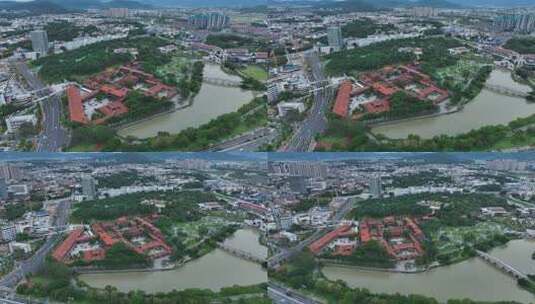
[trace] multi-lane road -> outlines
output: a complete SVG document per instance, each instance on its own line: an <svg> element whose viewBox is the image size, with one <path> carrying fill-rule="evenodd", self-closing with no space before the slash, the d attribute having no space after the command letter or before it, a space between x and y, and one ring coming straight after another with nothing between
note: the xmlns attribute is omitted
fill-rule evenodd
<svg viewBox="0 0 535 304"><path fill-rule="evenodd" d="M67 145L69 138L68 132L61 127L61 99L56 95L52 95L49 97L43 99L40 103L43 118L42 123L42 130L37 139L36 146L36 152L59 152ZM50 94L50 91L42 82L28 67L25 62L14 62L17 71L26 81L33 91L37 91L37 95L40 97L44 97Z"/></svg>
<svg viewBox="0 0 535 304"><path fill-rule="evenodd" d="M277 254L268 259L267 264L268 268L277 268L281 264L291 259L297 255L307 247L317 240L327 232L330 230L328 228L324 228L316 231L310 236L306 239L302 241L294 247L287 249L283 249ZM346 203L339 208L333 218L332 222L336 224L343 220L352 209L354 202L353 197L350 197Z"/></svg>
<svg viewBox="0 0 535 304"><path fill-rule="evenodd" d="M261 127L249 132L240 135L234 138L224 141L209 148L206 152L220 152L243 151L258 151L262 146L271 142L276 138L277 134L276 130L268 127Z"/></svg>
<svg viewBox="0 0 535 304"><path fill-rule="evenodd" d="M326 79L323 72L323 68L318 55L316 52L308 52L304 54L306 62L311 70L311 78L314 90L314 102L305 119L298 128L286 145L281 148L281 151L288 152L307 152L312 150L313 148L312 144L316 135L324 132L327 126L326 111L328 107L329 103L333 96L333 90L326 85L327 80Z"/></svg>
<svg viewBox="0 0 535 304"><path fill-rule="evenodd" d="M53 233L52 235L48 236L45 242L32 257L19 263L16 268L6 275L0 280L0 287L9 288L14 288L18 283L21 280L28 274L37 272L42 267L46 257L61 238L59 234ZM58 202L56 219L55 220L54 227L55 231L63 231L67 225L71 202L67 198Z"/></svg>
<svg viewBox="0 0 535 304"><path fill-rule="evenodd" d="M293 290L277 284L273 282L269 282L267 290L268 296L275 304L321 304L317 301L299 293Z"/></svg>

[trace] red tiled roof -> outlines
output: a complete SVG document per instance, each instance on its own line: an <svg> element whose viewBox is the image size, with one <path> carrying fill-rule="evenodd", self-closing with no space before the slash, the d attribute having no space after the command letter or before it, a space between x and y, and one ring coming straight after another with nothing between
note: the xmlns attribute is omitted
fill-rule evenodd
<svg viewBox="0 0 535 304"><path fill-rule="evenodd" d="M387 85L383 83L374 83L373 86L374 90L385 96L390 96L394 94L398 91L398 89Z"/></svg>
<svg viewBox="0 0 535 304"><path fill-rule="evenodd" d="M169 90L169 87L163 84L159 83L151 87L147 92L147 94L151 96L154 96L158 94L162 91Z"/></svg>
<svg viewBox="0 0 535 304"><path fill-rule="evenodd" d="M114 245L114 244L118 242L118 240L113 238L104 228L102 224L98 223L92 226L94 232L98 234L100 239L104 244L106 246L110 247Z"/></svg>
<svg viewBox="0 0 535 304"><path fill-rule="evenodd" d="M92 250L84 251L83 255L83 259L85 262L89 262L98 260L102 260L105 258L106 252L104 249L96 249Z"/></svg>
<svg viewBox="0 0 535 304"><path fill-rule="evenodd" d="M364 221L362 222L361 222L359 226L360 238L362 243L366 243L370 241L371 239L371 235L370 233L368 224Z"/></svg>
<svg viewBox="0 0 535 304"><path fill-rule="evenodd" d="M349 225L344 225L326 234L319 239L312 243L309 247L310 251L314 254L318 254L322 249L334 240L338 238L341 234L346 233L352 227Z"/></svg>
<svg viewBox="0 0 535 304"><path fill-rule="evenodd" d="M412 219L408 218L406 218L406 222L407 226L411 229L412 233L414 234L416 238L421 239L425 237L424 233L422 231L419 227Z"/></svg>
<svg viewBox="0 0 535 304"><path fill-rule="evenodd" d="M338 245L336 246L334 255L341 256L350 256L353 252L354 246L351 244L344 244L342 245Z"/></svg>
<svg viewBox="0 0 535 304"><path fill-rule="evenodd" d="M334 113L342 117L348 117L350 98L352 90L352 83L349 81L344 81L339 88L337 96L333 110Z"/></svg>
<svg viewBox="0 0 535 304"><path fill-rule="evenodd" d="M377 113L388 112L390 109L390 102L386 99L381 99L383 100L378 100L370 102L367 103L363 105L367 112L370 113Z"/></svg>
<svg viewBox="0 0 535 304"><path fill-rule="evenodd" d="M449 95L447 91L438 88L432 85L431 85L420 91L418 95L419 99L427 99L431 94L435 93L441 95L436 101L438 103L443 101L448 98Z"/></svg>
<svg viewBox="0 0 535 304"><path fill-rule="evenodd" d="M131 73L138 76L142 76L146 78L152 78L154 77L152 74L133 68L125 66L121 67L120 70L124 72Z"/></svg>
<svg viewBox="0 0 535 304"><path fill-rule="evenodd" d="M128 89L126 88L117 89L117 88L107 85L103 85L100 89L103 93L114 96L120 99L125 98L128 93Z"/></svg>
<svg viewBox="0 0 535 304"><path fill-rule="evenodd" d="M120 101L114 101L102 107L98 108L98 110L106 116L118 116L124 114L128 112L128 108Z"/></svg>
<svg viewBox="0 0 535 304"><path fill-rule="evenodd" d="M52 255L55 260L56 258L56 261L63 261L68 252L71 250L76 243L78 238L82 235L83 231L83 229L79 228L80 229L73 230L69 235L55 250Z"/></svg>
<svg viewBox="0 0 535 304"><path fill-rule="evenodd" d="M270 210L269 209L261 205L248 202L244 201L239 201L238 206L241 208L248 209L257 212L262 213L266 213Z"/></svg>
<svg viewBox="0 0 535 304"><path fill-rule="evenodd" d="M87 124L87 119L85 115L79 88L75 87L77 86L72 85L67 88L68 105L70 118L71 121L78 122L83 124Z"/></svg>

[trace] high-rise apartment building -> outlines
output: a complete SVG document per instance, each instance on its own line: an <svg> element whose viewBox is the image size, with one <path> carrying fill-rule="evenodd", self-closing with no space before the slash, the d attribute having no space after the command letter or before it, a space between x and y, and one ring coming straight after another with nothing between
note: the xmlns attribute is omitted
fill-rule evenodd
<svg viewBox="0 0 535 304"><path fill-rule="evenodd" d="M32 47L35 52L39 53L40 56L45 56L48 52L49 48L49 44L47 32L43 30L37 30L30 32L30 38L32 43Z"/></svg>
<svg viewBox="0 0 535 304"><path fill-rule="evenodd" d="M188 22L189 26L198 29L216 30L220 30L228 26L230 22L230 17L227 16L221 13L215 12L210 13L198 14L189 17Z"/></svg>
<svg viewBox="0 0 535 304"><path fill-rule="evenodd" d="M95 181L93 177L89 175L86 175L82 177L82 193L88 200L92 200L96 199L96 190Z"/></svg>
<svg viewBox="0 0 535 304"><path fill-rule="evenodd" d="M297 162L270 162L268 165L270 173L276 174L280 174L293 176L316 177L326 177L328 173L326 165L320 162L316 161L304 161L300 162L296 161Z"/></svg>
<svg viewBox="0 0 535 304"><path fill-rule="evenodd" d="M6 164L1 165L0 163L0 179L5 179L6 181L13 180L18 180L22 178L22 171L18 167L7 164Z"/></svg>
<svg viewBox="0 0 535 304"><path fill-rule="evenodd" d="M521 34L529 34L535 32L535 14L506 14L508 15L503 15L496 18L493 23L493 29L496 31L502 31L513 32Z"/></svg>
<svg viewBox="0 0 535 304"><path fill-rule="evenodd" d="M343 48L344 44L341 27L337 26L332 26L327 29L328 41L329 47L333 48L336 52L337 51Z"/></svg>
<svg viewBox="0 0 535 304"><path fill-rule="evenodd" d="M106 16L114 18L125 18L129 17L130 13L128 8L109 8L105 13Z"/></svg>
<svg viewBox="0 0 535 304"><path fill-rule="evenodd" d="M382 181L380 176L374 176L370 181L369 187L369 191L373 198L381 198L382 196Z"/></svg>
<svg viewBox="0 0 535 304"><path fill-rule="evenodd" d="M0 200L7 200L8 198L8 190L7 183L5 179L5 178L0 177Z"/></svg>

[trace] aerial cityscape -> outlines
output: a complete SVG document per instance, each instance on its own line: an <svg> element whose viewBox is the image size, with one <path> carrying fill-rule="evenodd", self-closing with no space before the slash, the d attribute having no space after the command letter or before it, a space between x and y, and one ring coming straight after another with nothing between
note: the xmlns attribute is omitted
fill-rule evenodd
<svg viewBox="0 0 535 304"><path fill-rule="evenodd" d="M476 1L443 0L249 1L201 1L195 5L186 1L102 1L35 0L27 2L0 1L0 149L7 151L64 152L161 151L276 151L281 152L370 151L515 151L531 149L535 142L532 126L535 113L535 9L530 0L483 3Z"/></svg>
<svg viewBox="0 0 535 304"><path fill-rule="evenodd" d="M0 165L0 201L2 205L0 257L0 303L46 303L50 301L76 303L251 303L366 303L380 301L387 303L533 303L535 298L535 153L265 153L229 153L7 153Z"/></svg>
<svg viewBox="0 0 535 304"><path fill-rule="evenodd" d="M0 304L441 304L535 304L535 0L0 0Z"/></svg>

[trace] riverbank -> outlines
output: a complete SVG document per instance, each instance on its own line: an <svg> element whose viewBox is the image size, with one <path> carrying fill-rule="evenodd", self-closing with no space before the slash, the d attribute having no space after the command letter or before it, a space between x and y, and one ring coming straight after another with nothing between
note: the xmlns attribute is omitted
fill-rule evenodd
<svg viewBox="0 0 535 304"><path fill-rule="evenodd" d="M160 292L152 294L145 293L140 290L129 292L122 291L113 286L94 287L74 277L64 264L55 263L50 260L46 262L44 269L37 274L29 276L26 281L17 286L17 295L21 295L25 298L22 302L30 301L57 303L81 303L88 304L111 303L147 303L156 301L162 301L166 303L182 303L186 301L197 303L232 303L255 304L266 304L271 303L266 296L266 286L265 282L254 284L243 284L223 287L216 291L205 288L189 288L182 290L174 289L167 292Z"/></svg>
<svg viewBox="0 0 535 304"><path fill-rule="evenodd" d="M124 129L155 119L161 116L163 116L174 113L174 112L182 110L192 105L193 104L193 100L192 99L188 99L188 103L184 105L177 107L176 106L171 109L165 110L161 112L156 113L135 121L123 123L113 124L110 125L110 127L119 132Z"/></svg>
<svg viewBox="0 0 535 304"><path fill-rule="evenodd" d="M383 268L373 267L361 266L349 263L336 261L327 259L318 259L320 266L325 267L330 267L328 266L337 267L343 267L347 269L351 269L363 271L376 272L398 273L411 274L422 273L432 269L430 268L411 270L403 270L391 268ZM438 265L434 267L439 267Z"/></svg>
<svg viewBox="0 0 535 304"><path fill-rule="evenodd" d="M446 116L439 115L437 116L403 121L381 125L373 126L371 130L373 134L381 134L390 139L405 139L410 135L415 135L425 139L430 139L436 136L444 135L453 136L463 134L476 129L492 125L499 125L506 124L520 117L525 117L530 114L535 113L535 104L529 104L526 100L521 98L501 95L486 89L483 89L476 98L463 106L462 110L456 112ZM511 74L500 70L494 70L487 81L490 85L499 85L507 87L511 87L517 90L526 90L526 88L512 79Z"/></svg>
<svg viewBox="0 0 535 304"><path fill-rule="evenodd" d="M137 290L142 290L148 293L169 292L175 289L180 290L191 288L209 289L216 291L229 286L258 284L267 282L267 272L261 265L239 258L220 249L217 248L195 259L188 260L172 269L161 271L141 271L135 270L131 271L87 273L77 275L81 281L95 288L103 288L107 285L115 286L121 291L126 292ZM267 248L258 243L258 233L250 229L240 229L225 240L228 245L251 253L260 256L267 255Z"/></svg>
<svg viewBox="0 0 535 304"><path fill-rule="evenodd" d="M238 88L224 87L203 83L199 92L189 103L189 106L153 117L146 119L135 124L121 127L117 134L123 137L131 136L141 139L147 139L156 136L161 132L165 132L171 134L176 134L188 128L195 128L208 123L212 120L226 114L234 112L254 98L254 92L245 90ZM233 79L238 76L228 75L217 65L206 64L204 74L210 77L225 78Z"/></svg>
<svg viewBox="0 0 535 304"><path fill-rule="evenodd" d="M446 109L446 110L435 113L416 116L401 119L397 119L380 122L372 122L370 123L364 122L365 125L370 128L385 126L398 124L401 123L415 121L420 120L453 114L457 112L462 111L463 106L455 106L450 109Z"/></svg>
<svg viewBox="0 0 535 304"><path fill-rule="evenodd" d="M330 281L342 280L352 287L357 288L365 288L375 293L399 294L419 294L436 298L444 303L453 298L467 298L477 301L516 301L522 303L529 303L534 301L533 295L519 286L517 280L479 258L470 258L462 262L433 268L426 271L411 274L385 271L362 270L338 265L326 266L321 268L322 274ZM510 241L507 245L495 248L488 253L527 273L535 273L535 266L532 262L531 255L535 247L535 241L521 239ZM494 286L490 290L488 286ZM485 290L484 294L480 290Z"/></svg>

